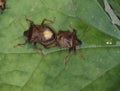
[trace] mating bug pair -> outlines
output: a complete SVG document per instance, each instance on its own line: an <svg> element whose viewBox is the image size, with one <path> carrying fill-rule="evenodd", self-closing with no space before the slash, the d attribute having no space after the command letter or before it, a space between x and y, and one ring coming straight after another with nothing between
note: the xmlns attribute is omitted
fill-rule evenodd
<svg viewBox="0 0 120 91"><path fill-rule="evenodd" d="M28 21L30 25L28 30L24 31L24 36L27 37L27 41L26 39L25 43L18 44L18 46L25 45L27 43L32 43L34 44L34 48L38 49L38 50L42 51L42 49L41 48L37 48L36 44L38 43L42 45L46 48L49 48L53 46L53 45L56 46L60 47L67 48L69 49L69 53L72 51L70 50L74 50L75 54L76 52L76 46L80 45L82 44L81 40L77 38L76 31L74 28L72 32L68 30L67 31L59 30L59 31L57 34L55 31L51 26L49 26L45 23L46 21L49 22L53 23L54 22L53 20L43 19L42 23L40 25L34 24L34 22L26 18L26 21ZM67 55L66 58L67 60Z"/></svg>

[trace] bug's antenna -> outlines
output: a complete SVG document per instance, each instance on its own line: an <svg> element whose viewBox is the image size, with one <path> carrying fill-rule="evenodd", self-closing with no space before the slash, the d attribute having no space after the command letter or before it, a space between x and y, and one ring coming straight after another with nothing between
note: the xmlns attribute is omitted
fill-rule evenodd
<svg viewBox="0 0 120 91"><path fill-rule="evenodd" d="M33 24L33 21L32 21L25 16L26 21L30 23L31 24Z"/></svg>
<svg viewBox="0 0 120 91"><path fill-rule="evenodd" d="M76 29L73 28L73 32L75 33L76 36Z"/></svg>
<svg viewBox="0 0 120 91"><path fill-rule="evenodd" d="M82 49L80 47L80 50L78 54L77 55L84 60L85 60L85 58L82 53Z"/></svg>
<svg viewBox="0 0 120 91"><path fill-rule="evenodd" d="M84 30L86 31L83 31L81 38L83 38L86 34L87 31L88 33L89 27L88 25L86 29ZM76 29L74 29L72 25L72 21L69 26L69 27L74 30L73 31L76 35Z"/></svg>

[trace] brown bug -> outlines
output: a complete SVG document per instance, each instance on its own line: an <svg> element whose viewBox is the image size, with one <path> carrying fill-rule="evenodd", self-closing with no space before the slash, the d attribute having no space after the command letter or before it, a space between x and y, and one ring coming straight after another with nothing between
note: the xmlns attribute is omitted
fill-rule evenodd
<svg viewBox="0 0 120 91"><path fill-rule="evenodd" d="M3 12L6 8L6 0L0 0L0 8Z"/></svg>
<svg viewBox="0 0 120 91"><path fill-rule="evenodd" d="M34 24L33 21L30 20L26 18L26 22L27 20L30 24L30 26L28 30L24 31L24 36L27 37L27 41L26 39L25 43L18 44L18 46L25 45L27 43L34 43L34 48L36 48L40 50L43 50L41 48L37 48L36 45L38 43L39 43L45 47L46 49L50 44L54 43L56 36L56 35L53 28L49 26L46 24L45 25L45 21L47 21L53 23L54 21L46 19L43 19L42 23L39 25Z"/></svg>
<svg viewBox="0 0 120 91"><path fill-rule="evenodd" d="M69 31L70 30L64 31L60 30L57 35L56 41L56 45L60 47L67 48L69 48L69 53L73 50L76 55L76 46L83 44L82 43L82 41L81 40L77 38L76 31L77 30L73 29L73 32ZM67 59L69 55L69 54L68 54L65 59L65 64Z"/></svg>

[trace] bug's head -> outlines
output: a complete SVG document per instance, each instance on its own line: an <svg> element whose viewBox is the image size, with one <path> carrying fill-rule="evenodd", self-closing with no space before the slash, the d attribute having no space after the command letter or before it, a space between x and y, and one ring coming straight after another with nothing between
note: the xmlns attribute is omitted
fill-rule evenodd
<svg viewBox="0 0 120 91"><path fill-rule="evenodd" d="M76 41L76 45L82 45L82 41L78 39Z"/></svg>
<svg viewBox="0 0 120 91"><path fill-rule="evenodd" d="M76 29L73 29L73 32L76 38L75 43L77 45L81 45L82 43L82 41L81 40L77 38L76 31Z"/></svg>
<svg viewBox="0 0 120 91"><path fill-rule="evenodd" d="M23 35L24 33L24 37L25 35L27 38L28 34L28 31L24 31Z"/></svg>
<svg viewBox="0 0 120 91"><path fill-rule="evenodd" d="M30 23L30 26L34 26L35 25L32 20Z"/></svg>

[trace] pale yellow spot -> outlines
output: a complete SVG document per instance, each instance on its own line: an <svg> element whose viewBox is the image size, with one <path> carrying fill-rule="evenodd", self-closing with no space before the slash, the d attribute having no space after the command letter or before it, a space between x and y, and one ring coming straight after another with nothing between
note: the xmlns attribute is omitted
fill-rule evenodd
<svg viewBox="0 0 120 91"><path fill-rule="evenodd" d="M45 38L46 39L50 39L52 37L53 33L49 30L48 29L44 31L43 34Z"/></svg>

